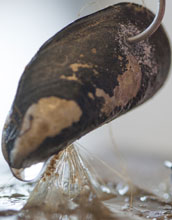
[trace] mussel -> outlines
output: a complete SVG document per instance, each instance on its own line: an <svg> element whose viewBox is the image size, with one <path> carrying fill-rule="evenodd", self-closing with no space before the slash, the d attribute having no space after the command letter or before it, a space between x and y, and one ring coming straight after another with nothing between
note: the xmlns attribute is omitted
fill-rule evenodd
<svg viewBox="0 0 172 220"><path fill-rule="evenodd" d="M142 6L129 3L123 3L114 5L78 20L63 29L45 43L39 50L27 66L20 80L16 95L9 115L4 126L2 138L2 148L4 156L10 167L20 169L45 160L54 154L56 154L77 139L96 128L120 116L151 98L164 83L168 75L171 61L171 53L169 41L165 32L162 26L148 39L132 44L126 41L127 37L136 35L145 29L152 21L154 17L153 13Z"/></svg>

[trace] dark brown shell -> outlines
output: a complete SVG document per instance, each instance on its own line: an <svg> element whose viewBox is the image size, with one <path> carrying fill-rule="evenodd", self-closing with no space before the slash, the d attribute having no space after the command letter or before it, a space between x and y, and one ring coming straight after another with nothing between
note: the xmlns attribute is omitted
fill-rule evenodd
<svg viewBox="0 0 172 220"><path fill-rule="evenodd" d="M68 26L54 36L43 45L26 68L21 78L11 112L3 131L3 150L5 158L11 167L20 168L46 159L53 154L57 153L74 141L90 131L112 120L139 105L154 95L158 89L162 86L168 75L171 59L171 53L168 39L162 26L148 39L135 44L128 44L126 41L127 36L133 36L143 31L152 21L154 16L151 12L141 6L129 3L124 3L112 6L93 14L78 20ZM48 110L50 105L57 110L55 113ZM41 115L43 111L44 116Z"/></svg>

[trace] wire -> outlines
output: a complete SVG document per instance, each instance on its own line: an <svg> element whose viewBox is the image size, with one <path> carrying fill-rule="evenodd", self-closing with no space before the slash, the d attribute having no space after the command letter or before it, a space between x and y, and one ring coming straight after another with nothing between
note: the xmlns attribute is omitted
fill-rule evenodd
<svg viewBox="0 0 172 220"><path fill-rule="evenodd" d="M157 30L160 25L165 13L166 0L159 0L158 3L158 11L152 23L151 24L146 30L139 34L133 37L130 37L126 40L130 43L136 43L140 41L144 40L149 37Z"/></svg>

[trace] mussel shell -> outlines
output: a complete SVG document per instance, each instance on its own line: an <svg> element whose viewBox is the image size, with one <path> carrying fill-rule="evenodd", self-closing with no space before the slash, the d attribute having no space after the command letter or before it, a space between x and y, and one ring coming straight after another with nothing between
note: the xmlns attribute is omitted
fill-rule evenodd
<svg viewBox="0 0 172 220"><path fill-rule="evenodd" d="M76 21L71 24L59 32L44 44L33 58L26 68L20 80L17 92L10 114L4 127L2 142L3 153L10 166L14 168L22 168L44 160L63 149L74 141L90 131L114 119L144 102L155 94L158 89L162 86L168 75L171 59L171 52L169 42L165 32L162 26L148 39L135 44L129 44L126 40L128 36L134 36L147 28L153 20L154 16L151 12L144 7L129 3L123 3L112 6Z"/></svg>

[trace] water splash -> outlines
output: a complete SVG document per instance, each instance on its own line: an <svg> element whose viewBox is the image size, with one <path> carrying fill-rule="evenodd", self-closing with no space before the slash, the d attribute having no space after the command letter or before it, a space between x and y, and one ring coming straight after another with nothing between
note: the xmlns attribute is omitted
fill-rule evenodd
<svg viewBox="0 0 172 220"><path fill-rule="evenodd" d="M96 171L94 165L92 158L88 158L84 152L84 157L82 157L81 149L80 149L75 146L71 145L59 154L54 156L49 162L46 170L44 174L36 186L29 199L24 209L25 210L38 208L44 211L58 214L63 220L64 215L73 216L77 217L74 219L81 219L82 214L89 216L97 216L101 217L104 216L104 219L109 219L112 213L103 205L102 201L108 200L116 197L116 193L109 187L108 187L104 181Z"/></svg>

